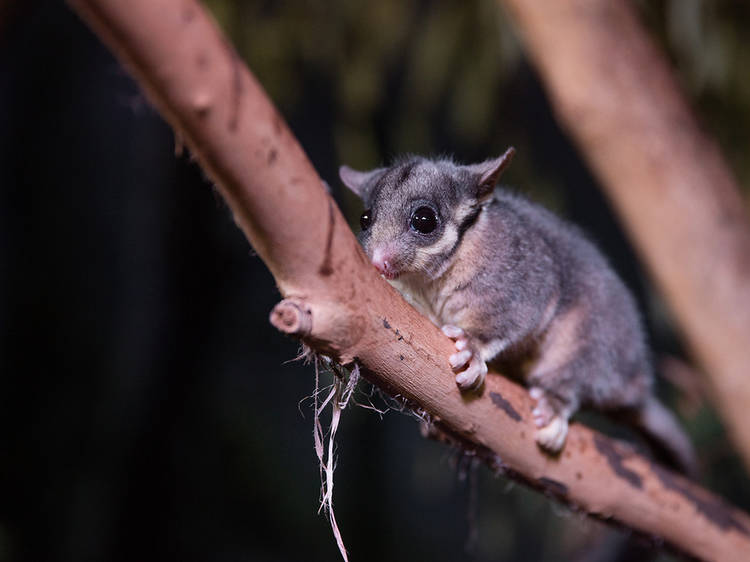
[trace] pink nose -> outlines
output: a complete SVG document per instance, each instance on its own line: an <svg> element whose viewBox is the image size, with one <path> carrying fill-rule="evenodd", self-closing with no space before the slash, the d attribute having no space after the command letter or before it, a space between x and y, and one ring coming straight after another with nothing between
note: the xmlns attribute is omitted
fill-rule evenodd
<svg viewBox="0 0 750 562"><path fill-rule="evenodd" d="M384 251L380 248L376 248L374 252L371 260L374 266L379 272L389 278L394 272L393 261L391 256L388 252Z"/></svg>
<svg viewBox="0 0 750 562"><path fill-rule="evenodd" d="M386 259L375 261L373 259L373 264L380 273L385 275L389 274L392 270L391 262Z"/></svg>

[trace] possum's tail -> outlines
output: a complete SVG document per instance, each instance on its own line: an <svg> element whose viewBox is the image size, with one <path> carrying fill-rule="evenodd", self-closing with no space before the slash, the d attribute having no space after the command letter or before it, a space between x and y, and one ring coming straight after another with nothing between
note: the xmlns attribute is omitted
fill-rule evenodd
<svg viewBox="0 0 750 562"><path fill-rule="evenodd" d="M699 473L697 460L693 446L687 435L680 425L675 415L651 395L642 407L636 413L634 421L636 427L644 433L648 440L653 442L659 449L667 454L674 465L688 476L696 479Z"/></svg>

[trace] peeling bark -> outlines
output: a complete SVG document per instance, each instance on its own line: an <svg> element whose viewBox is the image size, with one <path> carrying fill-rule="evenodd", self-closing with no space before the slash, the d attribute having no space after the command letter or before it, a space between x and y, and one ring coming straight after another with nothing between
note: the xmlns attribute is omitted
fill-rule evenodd
<svg viewBox="0 0 750 562"><path fill-rule="evenodd" d="M168 121L185 140L226 199L240 227L273 274L284 299L270 314L273 325L342 363L357 363L368 380L392 394L397 394L428 413L434 425L429 431L480 456L495 468L593 516L617 522L649 536L655 536L696 557L727 560L750 557L750 518L690 481L661 468L630 449L578 424L572 424L564 452L556 458L546 455L535 445L531 400L524 389L502 376L489 376L482 395L461 395L446 360L454 345L401 298L374 270L292 134L247 68L239 62L209 17L194 0L69 0L72 5L127 66Z"/></svg>

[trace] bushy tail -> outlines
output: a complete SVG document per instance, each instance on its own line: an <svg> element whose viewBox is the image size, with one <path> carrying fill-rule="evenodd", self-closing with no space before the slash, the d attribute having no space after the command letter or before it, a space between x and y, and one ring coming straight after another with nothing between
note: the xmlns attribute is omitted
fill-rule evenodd
<svg viewBox="0 0 750 562"><path fill-rule="evenodd" d="M694 449L687 435L680 425L673 413L652 396L636 414L635 423L638 429L645 433L647 438L651 441L662 451L666 453L677 467L688 476L692 478L697 478L699 473L697 460Z"/></svg>

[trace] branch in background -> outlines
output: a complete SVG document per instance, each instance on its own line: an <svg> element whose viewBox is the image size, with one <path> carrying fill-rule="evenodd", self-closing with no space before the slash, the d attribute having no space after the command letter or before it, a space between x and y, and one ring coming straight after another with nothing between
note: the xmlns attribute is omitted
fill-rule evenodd
<svg viewBox="0 0 750 562"><path fill-rule="evenodd" d="M461 396L446 360L454 345L411 307L375 272L307 158L253 76L241 62L206 13L192 0L69 0L71 4L130 69L160 111L190 147L223 194L241 228L273 274L285 299L274 310L270 319L276 327L345 364L357 363L368 380L424 410L446 437L511 475L579 510L659 538L696 557L725 559L750 554L750 518L696 485L660 467L626 447L579 424L572 425L564 453L555 459L541 452L535 442L531 400L523 388L501 376L489 376L482 396Z"/></svg>
<svg viewBox="0 0 750 562"><path fill-rule="evenodd" d="M520 28L525 44L542 77L559 119L578 145L618 212L674 313L691 349L710 377L716 393L718 407L747 466L750 467L750 426L747 422L747 411L750 406L750 344L750 221L738 188L715 142L700 130L664 59L640 25L631 2L623 0L565 0L551 3L522 0L503 0Z"/></svg>

